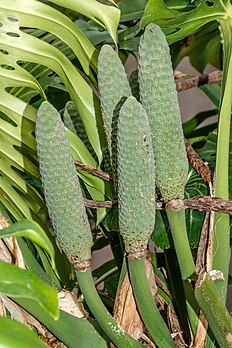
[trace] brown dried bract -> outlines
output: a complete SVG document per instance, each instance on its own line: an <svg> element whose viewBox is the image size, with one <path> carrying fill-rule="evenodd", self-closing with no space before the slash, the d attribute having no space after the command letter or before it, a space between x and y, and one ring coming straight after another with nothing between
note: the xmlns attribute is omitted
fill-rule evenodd
<svg viewBox="0 0 232 348"><path fill-rule="evenodd" d="M201 158L192 147L185 138L185 144L187 156L190 163L197 172L203 179L205 182L209 182L208 183L213 181L213 174L209 168L207 163L202 160Z"/></svg>

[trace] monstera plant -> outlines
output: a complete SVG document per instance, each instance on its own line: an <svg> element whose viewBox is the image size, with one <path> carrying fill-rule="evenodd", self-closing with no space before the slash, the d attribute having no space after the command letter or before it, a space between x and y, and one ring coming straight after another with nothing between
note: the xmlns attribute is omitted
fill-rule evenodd
<svg viewBox="0 0 232 348"><path fill-rule="evenodd" d="M232 6L231 1L145 0L128 1L66 0L12 0L7 2L0 0L0 213L2 230L0 234L1 265L0 272L0 347L56 346L79 347L202 347L232 347L232 319L225 305L229 282L230 218L230 136L232 60L231 56ZM182 125L177 92L198 84L215 105L215 109L200 113ZM173 73L181 79L175 82L172 72L184 56L189 56L192 65L202 73L208 62L220 69L214 81L207 74L192 78L178 72ZM92 252L101 250L106 246L112 250L112 259L93 270L91 266ZM139 64L128 79L123 65L131 52ZM199 128L201 122L218 113L218 122ZM157 253L147 247L151 243L164 251ZM37 328L37 334L24 326Z"/></svg>

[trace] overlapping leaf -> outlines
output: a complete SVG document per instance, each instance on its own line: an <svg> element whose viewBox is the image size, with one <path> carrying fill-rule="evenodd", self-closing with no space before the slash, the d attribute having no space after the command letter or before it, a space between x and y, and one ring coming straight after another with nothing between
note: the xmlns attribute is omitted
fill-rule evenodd
<svg viewBox="0 0 232 348"><path fill-rule="evenodd" d="M31 299L35 301L50 315L55 319L58 319L59 315L58 300L57 292L55 289L43 282L31 272L27 270L21 269L12 264L10 264L0 261L0 266L1 270L0 275L0 293L7 296L19 298L27 298Z"/></svg>
<svg viewBox="0 0 232 348"><path fill-rule="evenodd" d="M168 33L167 38L170 44L181 39L192 33L205 24L213 20L216 20L220 18L225 18L227 15L227 10L228 0L224 0L210 1L202 0L198 6L192 10L187 12L183 12L174 10L166 6L163 0L149 0L149 1L145 9L144 15L141 22L141 28L144 28L148 23L153 22L157 24L162 28L168 28L172 31Z"/></svg>
<svg viewBox="0 0 232 348"><path fill-rule="evenodd" d="M39 175L35 149L34 128L36 116L36 109L12 95L6 92L6 88L11 93L28 100L39 93L44 100L44 81L39 79L41 72L43 76L47 68L59 76L58 85L64 83L65 88L73 100L83 121L87 135L100 163L102 158L100 142L96 122L92 90L77 69L71 62L59 49L59 43L54 48L52 39L50 44L38 38L38 29L35 36L30 35L21 29L21 27L35 27L49 31L62 39L67 48L71 49L80 61L84 70L88 73L90 64L95 65L94 56L96 52L94 48L75 25L66 17L58 11L49 6L34 0L26 0L26 6L24 1L16 0L7 5L4 1L0 1L1 14L0 19L0 68L1 84L0 109L2 116L0 121L1 143L1 175L0 179L1 185L2 201L16 219L32 218L33 213L37 213L43 201L37 191L27 183L21 173L26 173L37 179ZM75 159L80 160L94 167L98 165L77 137L70 136ZM104 200L104 182L86 174L88 188L94 199ZM106 13L101 15L102 21L106 20L106 27L111 29L111 35L117 18L111 18L116 9L97 3L107 9ZM23 68L25 64L19 64L22 61L32 65L32 70L36 70L38 65L48 67L37 72L34 76ZM89 6L97 2L93 1L86 8L87 14ZM82 4L82 11L84 11L84 4ZM103 209L100 215L104 215ZM112 19L107 21L108 16ZM71 6L71 2L66 3Z"/></svg>
<svg viewBox="0 0 232 348"><path fill-rule="evenodd" d="M18 237L22 237L27 238L42 248L47 252L50 257L50 258L54 268L55 266L54 253L54 249L52 244L50 240L46 234L43 230L36 222L27 220L17 222L4 229L0 231L0 238L12 237L13 236Z"/></svg>
<svg viewBox="0 0 232 348"><path fill-rule="evenodd" d="M82 14L83 15L90 18L96 22L103 27L106 28L113 39L115 44L117 45L117 28L119 23L120 17L120 12L118 8L114 6L107 6L95 0L77 0L79 1L73 0L66 0L65 2L62 0L50 0L55 4L62 6Z"/></svg>
<svg viewBox="0 0 232 348"><path fill-rule="evenodd" d="M0 327L1 347L4 348L31 348L32 346L38 348L46 348L47 346L37 337L35 333L34 333L28 328L14 320L12 320L9 318L5 318L1 317L0 320Z"/></svg>

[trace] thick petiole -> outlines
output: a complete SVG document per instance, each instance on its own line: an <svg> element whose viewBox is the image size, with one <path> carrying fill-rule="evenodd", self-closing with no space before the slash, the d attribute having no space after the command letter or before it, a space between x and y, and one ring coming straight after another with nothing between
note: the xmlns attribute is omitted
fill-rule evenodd
<svg viewBox="0 0 232 348"><path fill-rule="evenodd" d="M143 346L142 344L135 340L125 332L125 331L112 317L103 304L97 292L93 281L91 269L89 268L84 271L76 271L77 280L80 288L87 304L96 319L103 330L109 337L115 345L119 348L142 348Z"/></svg>

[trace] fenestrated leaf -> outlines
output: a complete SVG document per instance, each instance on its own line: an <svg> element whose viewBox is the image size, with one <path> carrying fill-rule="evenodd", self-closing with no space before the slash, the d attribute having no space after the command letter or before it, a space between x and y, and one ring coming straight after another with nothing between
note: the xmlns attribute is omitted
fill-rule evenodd
<svg viewBox="0 0 232 348"><path fill-rule="evenodd" d="M4 317L0 317L0 344L1 348L32 348L30 347L39 348L46 348L47 346L38 338L34 332L33 332L28 328L22 324L16 321L9 318Z"/></svg>
<svg viewBox="0 0 232 348"><path fill-rule="evenodd" d="M59 51L54 47L47 43L23 32L19 29L20 21L10 21L7 16L7 11L5 15L1 14L4 21L4 29L0 28L0 46L2 51L0 53L0 61L12 68L12 70L1 68L0 73L7 75L1 79L0 110L3 114L3 119L1 119L1 172L2 176L0 177L1 185L2 201L7 208L17 220L24 218L32 218L32 212L37 213L40 208L44 203L40 196L24 179L19 171L26 173L38 179L39 175L35 147L34 130L36 115L36 109L5 91L5 87L14 87L9 91L18 95L23 96L17 88L26 86L45 97L41 86L31 74L16 64L17 61L28 61L43 67L42 74L48 70L53 71L54 68L62 78L67 90L72 96L81 115L87 133L94 149L98 156L99 162L101 162L101 150L95 118L92 90L69 60ZM91 165L96 168L97 164L85 151L85 147L80 147L77 138L70 142L77 143L76 150L78 154L75 158ZM98 184L95 189L95 178L92 178L91 183L87 183L92 191L96 193L93 199L104 200L104 184L103 180L98 179ZM99 222L104 214L104 208L98 212ZM6 32L14 32L16 36L9 36ZM37 71L38 78L41 73L41 69ZM35 32L35 36L40 37L41 34ZM49 67L44 69L44 64ZM68 71L65 71L66 67L68 67ZM14 168L18 169L17 173Z"/></svg>
<svg viewBox="0 0 232 348"><path fill-rule="evenodd" d="M17 222L4 229L0 231L0 238L13 237L22 237L27 238L39 246L47 252L50 257L50 258L54 268L55 266L54 253L54 249L52 243L43 230L35 221L26 220L22 220L22 221Z"/></svg>
<svg viewBox="0 0 232 348"><path fill-rule="evenodd" d="M57 293L55 289L43 282L38 278L34 274L27 270L21 269L12 264L10 264L0 261L0 293L7 296L11 297L26 299L26 298L31 299L35 301L51 316L55 319L58 319L59 316L58 299Z"/></svg>
<svg viewBox="0 0 232 348"><path fill-rule="evenodd" d="M34 130L34 123L36 115L36 111L32 106L28 105L23 101L9 94L3 90L4 85L1 85L0 102L0 111L7 115L6 120L0 118L0 182L1 200L7 208L16 219L28 218L32 219L32 212L37 213L40 208L44 203L39 193L30 185L25 181L20 172L27 173L33 177L38 177L39 173L36 163L35 140L32 134Z"/></svg>
<svg viewBox="0 0 232 348"><path fill-rule="evenodd" d="M74 11L78 12L87 17L92 19L100 25L107 29L109 33L113 39L115 44L117 45L117 29L120 18L120 12L118 8L114 6L108 6L101 3L95 0L77 0L79 1L73 0L66 0L65 2L62 0L51 0L51 2Z"/></svg>
<svg viewBox="0 0 232 348"><path fill-rule="evenodd" d="M174 10L166 6L163 0L149 0L144 12L141 22L141 28L144 28L148 23L153 22L157 24L162 28L167 28L171 29L171 33L168 33L167 38L168 42L172 43L181 39L187 36L195 31L203 25L213 20L216 20L220 18L225 18L227 14L227 11L225 3L228 3L228 1L217 0L212 2L204 0L200 2L198 6L192 10L187 12L183 12Z"/></svg>
<svg viewBox="0 0 232 348"><path fill-rule="evenodd" d="M76 68L65 55L61 53L58 49L47 43L21 31L19 21L10 21L6 19L7 13L4 16L2 13L0 17L4 23L0 31L0 49L8 53L7 55L12 63L12 61L16 62L20 60L31 62L47 66L48 67L59 75L65 85L77 108L83 121L87 134L100 162L102 157L100 143L97 129L94 109L93 94L92 90L88 84ZM8 35L9 32L14 34L14 36Z"/></svg>
<svg viewBox="0 0 232 348"><path fill-rule="evenodd" d="M30 27L45 30L54 34L65 42L73 51L80 62L85 72L89 75L90 63L95 67L97 63L97 53L95 48L82 33L72 22L68 17L52 7L35 0L16 0L9 2L0 2L1 13L6 15L6 17L16 18L16 22L20 20L20 26L25 27ZM65 2L67 5L68 1Z"/></svg>

